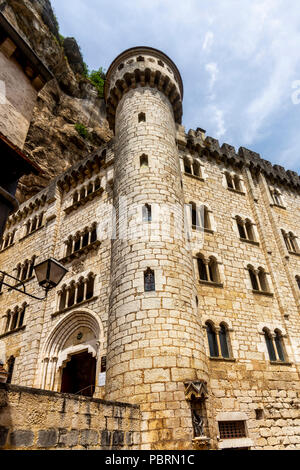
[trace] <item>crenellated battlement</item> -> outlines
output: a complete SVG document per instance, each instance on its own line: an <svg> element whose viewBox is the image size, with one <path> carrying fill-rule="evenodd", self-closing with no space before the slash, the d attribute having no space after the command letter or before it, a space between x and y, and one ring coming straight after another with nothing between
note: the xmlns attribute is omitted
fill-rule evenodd
<svg viewBox="0 0 300 470"><path fill-rule="evenodd" d="M183 126L177 126L177 141L178 145L181 150L188 149L197 153L201 156L212 156L219 160L238 167L246 166L255 172L262 172L266 176L272 180L299 189L300 187L300 176L295 171L287 170L281 166L276 164L274 165L270 162L262 158L260 154L241 146L237 152L235 147L226 143L220 144L218 140L209 136L205 137L205 131L201 129L191 130L186 134Z"/></svg>
<svg viewBox="0 0 300 470"><path fill-rule="evenodd" d="M117 57L108 70L105 88L105 96L107 108L107 116L111 129L114 129L115 123L115 116L117 107L125 93L134 88L149 86L152 88L156 88L167 96L171 103L174 111L175 122L181 124L182 114L183 83L179 72L175 64L163 53L155 49L148 47L136 47L126 51Z"/></svg>

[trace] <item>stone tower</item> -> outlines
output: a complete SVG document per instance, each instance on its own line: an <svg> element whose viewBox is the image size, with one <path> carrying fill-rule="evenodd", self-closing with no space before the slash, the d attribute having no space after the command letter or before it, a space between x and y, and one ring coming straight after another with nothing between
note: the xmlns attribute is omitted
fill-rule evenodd
<svg viewBox="0 0 300 470"><path fill-rule="evenodd" d="M207 380L202 330L196 304L196 290L192 257L186 245L184 226L184 199L178 149L176 143L176 123L181 124L183 89L181 76L175 64L162 52L148 47L138 47L127 50L117 57L108 70L105 94L109 123L115 134L115 162L114 203L116 223L115 238L112 242L111 289L108 336L106 399L111 400L129 401L140 405L143 424L142 449L162 449L191 448L193 433L191 408L185 397L185 383Z"/></svg>

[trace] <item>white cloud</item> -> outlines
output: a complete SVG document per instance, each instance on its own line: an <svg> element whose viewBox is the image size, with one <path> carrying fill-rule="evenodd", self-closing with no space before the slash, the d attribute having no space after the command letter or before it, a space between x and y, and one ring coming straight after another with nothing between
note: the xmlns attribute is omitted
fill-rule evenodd
<svg viewBox="0 0 300 470"><path fill-rule="evenodd" d="M82 47L86 61L91 68L102 66L107 68L115 56L127 48L144 44L160 49L173 59L183 76L185 95L183 123L187 128L206 127L211 136L216 131L216 137L224 137L228 143L249 146L268 159L270 155L264 155L264 149L268 149L272 158L276 158L279 135L288 134L294 148L300 147L299 121L291 99L293 82L300 80L300 8L295 0L228 0L221 2L201 0L154 0L150 2L143 0L116 0L112 2L102 0L99 10L99 0L84 2L80 0L52 0L61 26L62 34L76 37ZM294 169L300 163L293 159ZM291 151L287 146L286 155L291 155ZM280 153L284 159L284 144Z"/></svg>
<svg viewBox="0 0 300 470"><path fill-rule="evenodd" d="M208 53L208 51L209 53L213 44L214 38L214 34L210 31L206 33L202 48L202 50Z"/></svg>
<svg viewBox="0 0 300 470"><path fill-rule="evenodd" d="M211 90L212 90L217 79L217 78L219 71L217 63L213 62L211 63L206 64L205 69L210 75L209 88Z"/></svg>

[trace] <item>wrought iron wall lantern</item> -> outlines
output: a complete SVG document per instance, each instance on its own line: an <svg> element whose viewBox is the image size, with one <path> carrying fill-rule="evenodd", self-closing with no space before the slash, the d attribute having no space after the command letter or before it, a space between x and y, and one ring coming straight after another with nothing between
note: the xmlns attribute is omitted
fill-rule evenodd
<svg viewBox="0 0 300 470"><path fill-rule="evenodd" d="M0 270L0 287L5 286L11 289L19 292L36 300L45 300L47 297L49 291L57 286L62 280L68 271L64 266L54 259L51 258L46 260L34 267L34 269L38 283L45 291L45 296L41 298L31 294L26 291L26 286L24 282L12 276L5 272ZM17 281L17 285L12 285L9 280ZM8 279L6 282L6 277Z"/></svg>

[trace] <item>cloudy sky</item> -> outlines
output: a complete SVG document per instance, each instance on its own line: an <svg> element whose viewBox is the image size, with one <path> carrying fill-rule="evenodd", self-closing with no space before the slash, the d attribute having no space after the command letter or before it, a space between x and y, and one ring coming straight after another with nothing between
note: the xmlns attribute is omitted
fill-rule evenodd
<svg viewBox="0 0 300 470"><path fill-rule="evenodd" d="M296 0L97 0L51 0L60 25L61 35L76 37L83 53L84 59L91 70L101 67L107 70L113 59L122 51L133 46L144 45L160 49L176 63L182 75L185 90L183 123L187 130L199 127L206 129L209 135L238 148L243 146L260 153L262 157L300 173L300 3Z"/></svg>

